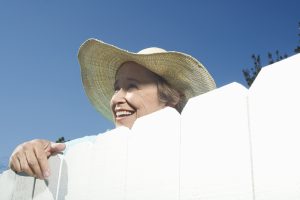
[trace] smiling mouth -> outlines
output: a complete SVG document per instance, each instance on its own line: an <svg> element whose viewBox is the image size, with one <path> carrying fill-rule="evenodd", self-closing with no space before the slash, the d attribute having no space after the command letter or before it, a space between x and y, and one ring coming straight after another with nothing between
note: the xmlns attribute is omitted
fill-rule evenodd
<svg viewBox="0 0 300 200"><path fill-rule="evenodd" d="M121 111L116 111L115 114L117 118L126 117L131 115L135 112L134 111L130 111L120 110Z"/></svg>

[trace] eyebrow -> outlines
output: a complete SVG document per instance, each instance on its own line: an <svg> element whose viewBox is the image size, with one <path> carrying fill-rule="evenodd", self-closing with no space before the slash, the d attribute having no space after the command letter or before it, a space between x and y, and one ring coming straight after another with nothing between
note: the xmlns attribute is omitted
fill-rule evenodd
<svg viewBox="0 0 300 200"><path fill-rule="evenodd" d="M127 78L127 80L132 81L139 83L140 83L140 81L136 79L132 78Z"/></svg>
<svg viewBox="0 0 300 200"><path fill-rule="evenodd" d="M132 81L138 83L139 83L141 82L136 79L132 78L127 78L127 80ZM116 80L114 83L114 87L115 89L118 84L119 80Z"/></svg>

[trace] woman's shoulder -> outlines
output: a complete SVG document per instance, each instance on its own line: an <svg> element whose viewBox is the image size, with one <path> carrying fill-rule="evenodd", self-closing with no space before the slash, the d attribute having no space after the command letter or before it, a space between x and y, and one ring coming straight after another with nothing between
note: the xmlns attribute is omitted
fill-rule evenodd
<svg viewBox="0 0 300 200"><path fill-rule="evenodd" d="M65 145L66 143L66 149L65 147L64 153L65 153L71 148L79 144L86 143L95 143L97 136L101 135L107 132L109 131L107 131L105 132L93 135L90 135L79 138L74 139L66 142Z"/></svg>

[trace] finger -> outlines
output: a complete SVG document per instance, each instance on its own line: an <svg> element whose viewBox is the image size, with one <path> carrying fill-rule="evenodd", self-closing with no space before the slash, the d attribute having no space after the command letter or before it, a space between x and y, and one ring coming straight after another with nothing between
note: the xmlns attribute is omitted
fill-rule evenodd
<svg viewBox="0 0 300 200"><path fill-rule="evenodd" d="M50 151L51 147L51 142L47 140L39 140L39 143L44 147L42 148L46 151Z"/></svg>
<svg viewBox="0 0 300 200"><path fill-rule="evenodd" d="M21 166L19 160L16 156L17 155L12 155L14 156L11 156L9 164L9 167L14 171L18 173L21 172Z"/></svg>
<svg viewBox="0 0 300 200"><path fill-rule="evenodd" d="M29 166L28 163L27 159L24 153L25 152L20 152L19 155L21 155L17 157L19 161L21 170L20 171L20 172L24 172L28 175L31 176L36 177L36 176Z"/></svg>
<svg viewBox="0 0 300 200"><path fill-rule="evenodd" d="M28 165L30 169L35 176L36 177L42 179L44 178L41 170L40 167L39 163L33 150L31 151L26 151L25 153Z"/></svg>
<svg viewBox="0 0 300 200"><path fill-rule="evenodd" d="M51 147L51 154L56 153L63 151L66 147L67 146L63 143L55 143L51 142L50 149Z"/></svg>
<svg viewBox="0 0 300 200"><path fill-rule="evenodd" d="M35 157L36 158L39 165L39 166L41 173L42 177L44 178L48 178L50 175L50 171L47 157L47 153L44 151L38 148L36 148L34 149Z"/></svg>
<svg viewBox="0 0 300 200"><path fill-rule="evenodd" d="M48 153L50 156L50 153L49 153L51 149L51 142L46 140L38 139L34 139L36 140L33 140L29 142L31 144L26 146L33 148L31 149L34 149L35 148L45 152L48 156Z"/></svg>

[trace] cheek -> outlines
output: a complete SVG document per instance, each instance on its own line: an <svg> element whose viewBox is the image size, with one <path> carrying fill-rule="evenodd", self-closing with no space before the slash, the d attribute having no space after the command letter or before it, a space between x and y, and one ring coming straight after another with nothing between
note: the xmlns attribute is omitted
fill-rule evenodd
<svg viewBox="0 0 300 200"><path fill-rule="evenodd" d="M127 95L126 96L128 103L135 107L137 109L144 113L144 112L149 113L147 112L152 112L160 108L162 103L159 100L158 96L157 96L155 91L150 91L152 92L136 93L130 93Z"/></svg>
<svg viewBox="0 0 300 200"><path fill-rule="evenodd" d="M126 97L125 98L129 104L135 107L135 108L139 108L141 106L143 97L141 97L143 96L137 93L127 93Z"/></svg>

